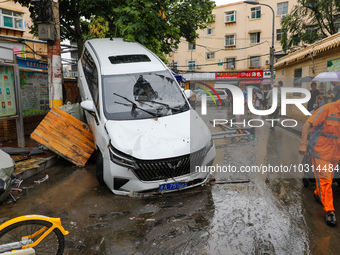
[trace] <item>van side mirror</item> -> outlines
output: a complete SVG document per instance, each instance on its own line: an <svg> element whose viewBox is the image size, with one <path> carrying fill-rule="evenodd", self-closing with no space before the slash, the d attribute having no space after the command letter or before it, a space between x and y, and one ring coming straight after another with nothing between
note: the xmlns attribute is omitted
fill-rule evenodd
<svg viewBox="0 0 340 255"><path fill-rule="evenodd" d="M97 125L99 125L99 121L96 115L95 107L94 102L90 100L87 100L80 103L80 104L83 109L89 112L89 114L93 116Z"/></svg>
<svg viewBox="0 0 340 255"><path fill-rule="evenodd" d="M95 113L95 106L93 101L87 100L82 102L81 101L81 106L82 108L90 113Z"/></svg>
<svg viewBox="0 0 340 255"><path fill-rule="evenodd" d="M194 93L190 90L185 90L184 92L187 98L190 98L193 94Z"/></svg>

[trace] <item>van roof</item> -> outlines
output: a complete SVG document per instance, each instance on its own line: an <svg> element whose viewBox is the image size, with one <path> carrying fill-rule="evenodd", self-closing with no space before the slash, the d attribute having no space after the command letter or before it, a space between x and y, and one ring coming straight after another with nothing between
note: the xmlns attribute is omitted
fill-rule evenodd
<svg viewBox="0 0 340 255"><path fill-rule="evenodd" d="M166 70L167 68L163 62L152 52L142 45L136 42L127 42L120 38L103 38L97 39L88 40L85 44L86 47L91 49L94 52L97 59L101 68L102 75L109 75L129 73L136 73L154 71Z"/></svg>

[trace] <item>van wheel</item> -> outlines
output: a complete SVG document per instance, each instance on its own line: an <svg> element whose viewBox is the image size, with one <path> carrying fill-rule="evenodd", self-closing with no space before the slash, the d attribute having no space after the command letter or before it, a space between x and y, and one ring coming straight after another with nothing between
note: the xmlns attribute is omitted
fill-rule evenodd
<svg viewBox="0 0 340 255"><path fill-rule="evenodd" d="M97 152L96 167L96 177L98 181L100 184L104 184L103 175L103 158L102 154L98 148Z"/></svg>

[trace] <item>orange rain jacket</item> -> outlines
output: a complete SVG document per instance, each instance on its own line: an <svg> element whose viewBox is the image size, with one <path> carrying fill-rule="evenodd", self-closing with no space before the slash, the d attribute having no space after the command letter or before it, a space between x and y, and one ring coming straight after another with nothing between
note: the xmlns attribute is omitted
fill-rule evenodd
<svg viewBox="0 0 340 255"><path fill-rule="evenodd" d="M336 102L327 104L317 110L307 121L312 124L313 128L312 134L310 138L309 144L309 148L311 155L318 159L330 162L331 161L336 161L340 160L340 99Z"/></svg>

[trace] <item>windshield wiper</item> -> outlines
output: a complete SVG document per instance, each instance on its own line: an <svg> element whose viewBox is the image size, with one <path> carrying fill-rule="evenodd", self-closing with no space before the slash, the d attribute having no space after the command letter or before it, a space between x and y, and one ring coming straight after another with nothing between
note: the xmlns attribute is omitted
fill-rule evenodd
<svg viewBox="0 0 340 255"><path fill-rule="evenodd" d="M168 110L180 111L179 109L173 108L171 107L167 104L152 100L136 100L139 102L149 102L165 106Z"/></svg>
<svg viewBox="0 0 340 255"><path fill-rule="evenodd" d="M183 112L184 111L188 110L189 108L185 102L184 104L173 107L175 108L175 110ZM177 108L179 109L176 109Z"/></svg>
<svg viewBox="0 0 340 255"><path fill-rule="evenodd" d="M114 102L116 103L119 104L126 106L132 106L131 113L132 116L136 116L135 111L137 109L138 109L147 113L151 115L156 117L160 117L162 115L154 113L146 110L142 108L137 106L137 104L127 98L116 93L112 93L115 95L122 98L131 103L131 105L118 102Z"/></svg>

